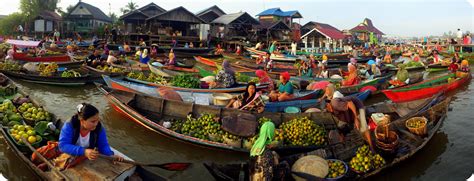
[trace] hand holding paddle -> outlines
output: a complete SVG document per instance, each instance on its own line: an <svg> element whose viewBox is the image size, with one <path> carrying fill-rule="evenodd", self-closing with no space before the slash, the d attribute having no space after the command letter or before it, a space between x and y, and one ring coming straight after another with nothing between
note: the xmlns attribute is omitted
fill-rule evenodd
<svg viewBox="0 0 474 181"><path fill-rule="evenodd" d="M187 169L191 164L192 163L173 163L155 164L147 164L133 161L129 160L126 160L122 158L121 160L116 158L117 157L102 155L102 154L98 157L109 160L114 161L131 164L138 166L155 167L156 167L170 171L182 171Z"/></svg>

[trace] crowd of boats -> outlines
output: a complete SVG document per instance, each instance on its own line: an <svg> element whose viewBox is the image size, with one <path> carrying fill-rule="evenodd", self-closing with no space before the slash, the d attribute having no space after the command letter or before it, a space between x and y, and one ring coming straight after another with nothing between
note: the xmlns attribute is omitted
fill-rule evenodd
<svg viewBox="0 0 474 181"><path fill-rule="evenodd" d="M274 169L274 177L284 179L304 178L309 179L321 178L340 179L369 177L412 156L426 145L439 128L445 117L452 93L472 80L468 62L462 55L410 45L376 46L369 48L354 49L353 53L332 53L324 54L278 50L274 47L267 51L259 47L239 47L234 53L219 48L162 48L165 53L158 53L156 45L136 48L136 52L131 51L132 47L124 47L113 45L102 45L102 49L76 46L39 48L41 42L14 40L7 40L3 46L8 47L6 56L0 64L0 94L4 100L11 100L16 110L25 103L32 102L32 107L42 107L16 87L12 78L35 83L68 86L74 89L86 84L95 83L113 107L133 121L150 130L186 143L207 148L250 153L262 134L260 128L269 120L274 126L274 135L265 148L279 154L278 162L266 166ZM2 135L17 155L42 179L58 178L67 179L79 177L83 174L96 174L96 179L125 178L139 175L145 179L165 179L144 169L138 165L122 164L101 167L96 165L110 165L106 159L85 163L63 172L53 168L46 171L39 169L30 157L34 150L12 136L12 127L20 125L29 126L37 131L38 122L25 118L25 114L17 114L22 116L20 120L3 120ZM256 176L255 163L251 161L237 164L217 164L210 162L204 165L217 180L248 180ZM57 139L58 133L42 134L43 138L31 143L36 148L46 145L48 140ZM367 99L384 94L388 100L370 105L358 105ZM296 166L301 160L310 159L311 155L323 159L322 163L315 161L308 164ZM338 172L331 165L336 161L346 166ZM64 122L53 117L50 121L59 129ZM334 100L341 100L342 110L334 104ZM9 113L0 109L2 116L8 117ZM288 170L279 169L283 162ZM358 108L352 110L351 104Z"/></svg>

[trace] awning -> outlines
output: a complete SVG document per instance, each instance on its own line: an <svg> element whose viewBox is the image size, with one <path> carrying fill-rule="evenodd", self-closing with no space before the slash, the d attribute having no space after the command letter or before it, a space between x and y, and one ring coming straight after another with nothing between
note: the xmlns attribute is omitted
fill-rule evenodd
<svg viewBox="0 0 474 181"><path fill-rule="evenodd" d="M21 48L32 47L38 47L40 43L40 41L31 41L15 40L7 40L7 42L5 42L16 46Z"/></svg>

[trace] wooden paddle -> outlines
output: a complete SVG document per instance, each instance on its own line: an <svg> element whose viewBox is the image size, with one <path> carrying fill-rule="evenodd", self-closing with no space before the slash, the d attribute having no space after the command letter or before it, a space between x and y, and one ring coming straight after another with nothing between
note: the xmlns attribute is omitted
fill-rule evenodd
<svg viewBox="0 0 474 181"><path fill-rule="evenodd" d="M154 164L149 164L137 162L129 160L117 161L114 157L110 156L102 155L102 154L98 156L101 158L103 158L109 160L114 161L131 164L138 166L152 167L156 167L170 171L182 171L187 169L192 163L172 163Z"/></svg>

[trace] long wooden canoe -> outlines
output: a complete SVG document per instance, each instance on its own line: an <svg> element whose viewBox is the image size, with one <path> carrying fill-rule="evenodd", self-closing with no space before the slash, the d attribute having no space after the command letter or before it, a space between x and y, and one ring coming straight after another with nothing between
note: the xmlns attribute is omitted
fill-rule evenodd
<svg viewBox="0 0 474 181"><path fill-rule="evenodd" d="M315 99L297 100L278 102L269 102L265 104L265 112L283 112L286 108L291 106L300 108L300 110L304 110L313 107L317 107L320 103L318 99L314 98ZM354 94L348 96L352 96L357 98L362 101L364 101L368 98L371 93L371 90L366 90L366 91Z"/></svg>
<svg viewBox="0 0 474 181"><path fill-rule="evenodd" d="M142 168L142 167L124 163L120 163L114 164L110 161L102 158L92 161L86 160L75 166L76 167L69 168L63 171L58 171L68 178L64 178L54 173L54 171L44 171L40 169L30 160L32 152L31 150L20 148L8 132L9 128L2 124L1 133L5 141L14 153L19 159L19 161L24 163L37 177L38 179L45 180L81 180L85 178L93 180L117 180L132 179L155 180L166 180L166 179ZM64 122L53 115L53 122L56 126L60 130ZM9 80L8 86L12 86L16 87L15 83L4 75L0 73L0 75ZM113 151L117 154L123 155L125 159L132 160L116 150ZM30 99L37 108L40 104L30 98ZM20 90L17 91L24 96L27 96ZM43 144L47 144L45 140Z"/></svg>
<svg viewBox="0 0 474 181"><path fill-rule="evenodd" d="M226 116L237 115L241 113L248 113L247 111L211 106L199 105L191 103L167 100L159 98L117 90L112 90L100 85L99 89L104 93L106 97L113 106L132 120L150 130L177 140L203 147L208 148L241 152L248 152L249 150L240 147L236 147L222 143L196 138L167 129L163 125L163 121L172 121L178 119L185 120L189 113L195 116L201 115L203 113L215 114L218 117L222 118ZM277 124L297 117L306 116L317 123L327 129L333 129L335 125L332 115L328 113L306 113L296 114L274 113L265 113L253 114L259 118L266 117L271 119ZM297 147L289 146L284 147L279 147L280 152L297 152L313 150L320 146Z"/></svg>
<svg viewBox="0 0 474 181"><path fill-rule="evenodd" d="M21 72L17 72L4 70L0 70L0 72L10 77L16 78L29 82L37 83L42 84L56 85L65 86L75 86L87 84L88 83L99 82L103 81L100 75L85 74L81 73L81 77L72 77L68 78L62 77L58 75L52 76L51 77L41 76L35 73Z"/></svg>
<svg viewBox="0 0 474 181"><path fill-rule="evenodd" d="M31 62L66 62L71 61L69 56L67 55L50 56L38 57L34 57L30 56L26 53L18 53L18 52L13 54L13 58L16 60L26 61Z"/></svg>
<svg viewBox="0 0 474 181"><path fill-rule="evenodd" d="M454 90L461 86L468 84L472 77L470 73L466 77L460 78L456 78L456 74L449 74L432 78L419 83L399 88L384 90L382 91L386 96L388 98L394 102L404 102L409 101L426 98L439 92L443 92L444 91L449 92ZM455 80L448 82L450 78Z"/></svg>
<svg viewBox="0 0 474 181"><path fill-rule="evenodd" d="M192 88L187 88L179 87L168 85L162 85L154 83L139 80L126 77L125 78L125 79L130 81L139 83L160 88L169 88L178 91L188 92L205 93L228 93L241 92L245 91L246 87L246 85L238 85L234 87L230 88L218 88L212 89ZM266 85L257 85L257 90L264 89L268 86Z"/></svg>
<svg viewBox="0 0 474 181"><path fill-rule="evenodd" d="M174 66L161 66L161 67L153 65L151 61L147 63L150 70L152 72L158 75L160 75L164 77L171 77L184 73L198 73L199 71L195 69L191 68L186 68Z"/></svg>
<svg viewBox="0 0 474 181"><path fill-rule="evenodd" d="M349 86L343 86L339 88L337 90L343 94L353 94L358 92L365 87L369 86L373 86L378 89L376 90L381 90L388 86L388 81L392 76L393 75L389 74L382 77L375 78L375 79L363 82L357 85Z"/></svg>
<svg viewBox="0 0 474 181"><path fill-rule="evenodd" d="M353 180L366 178L377 174L388 168L395 166L399 163L410 158L425 146L437 132L445 118L450 100L449 98L443 100L443 97L435 97L432 99L428 99L422 104L418 105L416 109L412 110L405 114L401 114L393 109L378 109L377 105L370 108L392 116L395 120L390 123L390 129L396 132L399 136L399 144L395 152L399 154L386 155L388 154L382 154L386 162L384 166L370 171L364 174L357 174L349 169L346 175L341 180ZM321 149L306 153L282 157L280 161L285 161L291 166L300 158L307 155L316 155L327 159L331 158L341 160L347 163L355 156L355 150L366 143L360 140L362 136L354 131L347 135L344 141L337 144L331 145ZM233 180L245 180L250 179L248 162L242 163L223 164L209 163L203 163L206 168L216 180L228 181ZM429 119L427 126L427 136L422 136L416 135L410 132L405 126L405 122L411 117L423 116ZM283 176L285 180L289 179L293 179L290 173ZM324 180L324 178L318 178L311 175L307 175L314 180ZM383 152L377 148L374 150L379 153ZM273 174L277 176L278 172Z"/></svg>

